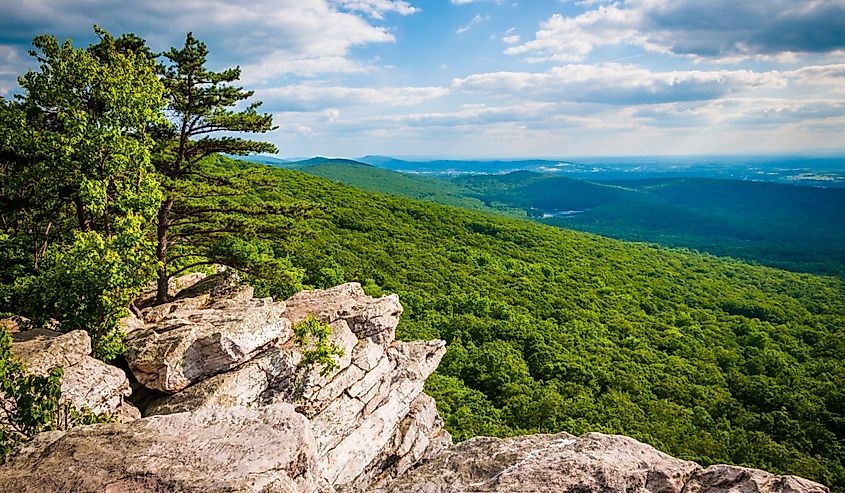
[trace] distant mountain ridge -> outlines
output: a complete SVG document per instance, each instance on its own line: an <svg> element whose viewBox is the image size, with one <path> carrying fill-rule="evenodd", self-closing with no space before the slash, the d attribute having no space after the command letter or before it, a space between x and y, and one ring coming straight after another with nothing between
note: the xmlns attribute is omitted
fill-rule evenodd
<svg viewBox="0 0 845 493"><path fill-rule="evenodd" d="M610 180L677 177L703 177L788 183L812 186L845 188L845 156L766 156L614 157L593 157L550 159L482 160L406 160L382 156L365 156L358 161L397 171L438 175L483 174L499 174L522 170L567 175L590 180Z"/></svg>
<svg viewBox="0 0 845 493"><path fill-rule="evenodd" d="M637 178L629 173L622 179L596 180L598 173L567 175L561 173L520 170L503 173L440 175L396 171L385 167L412 166L412 162L370 156L371 164L349 159L319 157L273 165L301 171L369 191L385 193L481 211L532 219L555 226L595 233L624 240L657 243L667 246L689 248L724 256L730 256L790 270L826 274L845 275L845 189L808 187L789 184L706 177L655 177ZM442 166L454 166L455 161L439 161ZM494 165L506 166L503 161Z"/></svg>

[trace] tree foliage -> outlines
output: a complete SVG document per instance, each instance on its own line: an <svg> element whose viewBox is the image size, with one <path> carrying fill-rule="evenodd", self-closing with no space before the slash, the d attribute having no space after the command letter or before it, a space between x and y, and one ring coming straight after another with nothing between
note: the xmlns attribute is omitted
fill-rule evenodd
<svg viewBox="0 0 845 493"><path fill-rule="evenodd" d="M117 220L114 234L107 236L95 231L77 232L71 242L51 245L45 252L39 274L18 279L14 286L20 312L30 315L36 324L46 324L51 317L59 320L62 331L85 330L90 334L95 357L108 362L123 353L122 332L118 329L120 320L128 314L127 308L138 295L139 287L147 283L155 272L152 245L145 236L142 225L137 219L123 218Z"/></svg>
<svg viewBox="0 0 845 493"><path fill-rule="evenodd" d="M309 315L306 319L293 326L294 338L297 345L304 348L303 358L299 365L305 367L320 366L320 376L326 377L339 366L335 359L344 356L343 350L330 340L331 328L328 324L319 322L313 315Z"/></svg>
<svg viewBox="0 0 845 493"><path fill-rule="evenodd" d="M38 36L32 52L40 67L20 77L21 93L12 101L0 101L0 231L2 282L0 289L0 311L22 313L38 320L57 319L62 330L89 329L98 355L107 359L120 351L117 321L126 311L127 301L137 295L146 280L147 266L154 263L149 237L141 230L153 217L163 197L150 161L152 141L147 129L162 119L164 87L155 74L155 62L145 50L132 51L132 38L115 38L96 28L100 41L87 49L75 48L69 40L61 44L52 36Z"/></svg>

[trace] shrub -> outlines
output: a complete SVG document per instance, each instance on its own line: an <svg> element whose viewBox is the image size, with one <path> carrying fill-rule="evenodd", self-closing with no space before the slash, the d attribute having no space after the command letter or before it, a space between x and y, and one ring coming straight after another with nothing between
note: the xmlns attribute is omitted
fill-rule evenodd
<svg viewBox="0 0 845 493"><path fill-rule="evenodd" d="M112 417L106 414L97 415L86 409L79 410L69 403L61 401L60 381L64 371L59 367L54 367L44 376L35 375L28 372L24 364L11 353L11 337L5 327L0 327L0 461L5 460L6 455L19 444L44 431L65 430L78 425L112 421Z"/></svg>
<svg viewBox="0 0 845 493"><path fill-rule="evenodd" d="M305 349L300 366L308 368L315 366L321 366L320 375L324 377L339 367L334 357L342 357L344 354L342 349L330 341L331 328L328 324L319 322L313 315L309 315L306 319L295 325L293 329L296 343Z"/></svg>

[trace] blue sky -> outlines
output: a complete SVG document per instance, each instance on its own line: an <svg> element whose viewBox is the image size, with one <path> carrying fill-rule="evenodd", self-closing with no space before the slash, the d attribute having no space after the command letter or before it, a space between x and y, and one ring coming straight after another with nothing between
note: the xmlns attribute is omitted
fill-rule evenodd
<svg viewBox="0 0 845 493"><path fill-rule="evenodd" d="M366 154L479 158L768 153L845 150L845 0L562 0L558 1L454 0L261 0L251 2L153 0L133 2L98 0L0 0L0 95L15 92L15 77L32 65L26 52L34 34L49 33L84 45L91 41L91 26L96 23L114 33L133 32L147 39L157 51L180 44L189 29L209 45L211 67L242 66L244 82L275 116L279 129L265 136L279 146L281 156L361 156Z"/></svg>

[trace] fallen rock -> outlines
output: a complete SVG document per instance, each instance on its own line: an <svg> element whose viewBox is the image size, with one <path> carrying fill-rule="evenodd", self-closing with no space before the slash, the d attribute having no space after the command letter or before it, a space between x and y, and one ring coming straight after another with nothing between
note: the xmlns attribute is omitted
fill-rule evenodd
<svg viewBox="0 0 845 493"><path fill-rule="evenodd" d="M210 409L194 413L184 413L144 418L125 424L109 424L79 427L66 432L43 433L14 451L0 470L0 491L15 491L20 493L109 492L199 492L203 493L244 492L281 493L330 492L331 488L323 480L315 443L306 419L287 404L280 403L258 409L232 408L226 410Z"/></svg>
<svg viewBox="0 0 845 493"><path fill-rule="evenodd" d="M267 299L258 299L234 303L218 302L201 309L186 309L173 311L156 323L148 325L129 334L125 342L127 349L125 357L130 368L139 382L146 387L167 392L176 392L195 382L233 368L249 360L263 349L280 340L286 340L292 336L291 322L283 317L286 305Z"/></svg>
<svg viewBox="0 0 845 493"><path fill-rule="evenodd" d="M63 370L61 385L62 398L80 409L84 407L96 413L117 413L127 420L138 411L133 409L123 400L131 394L129 382L124 372L117 368L106 364L90 356L92 352L91 339L87 332L79 330L64 334L44 329L34 329L12 333L12 352L22 360L30 371L37 375L46 375L54 366L61 366Z"/></svg>
<svg viewBox="0 0 845 493"><path fill-rule="evenodd" d="M817 483L789 476L777 476L761 471L729 466L714 466L705 470L696 463L677 459L628 437L590 433L578 438L565 433L554 435L533 435L502 439L480 437L462 442L439 454L426 463L400 477L378 491L412 493L479 492L510 492L543 493L547 492L610 493L648 492L679 493L828 493L828 489Z"/></svg>
<svg viewBox="0 0 845 493"><path fill-rule="evenodd" d="M342 319L346 321L352 331L360 338L371 338L376 342L386 345L395 340L395 330L403 310L397 295L393 294L376 299L366 295L359 283L348 283L328 289L305 291L295 294L285 302L287 306L287 317L295 324L313 314L320 322L329 323Z"/></svg>

